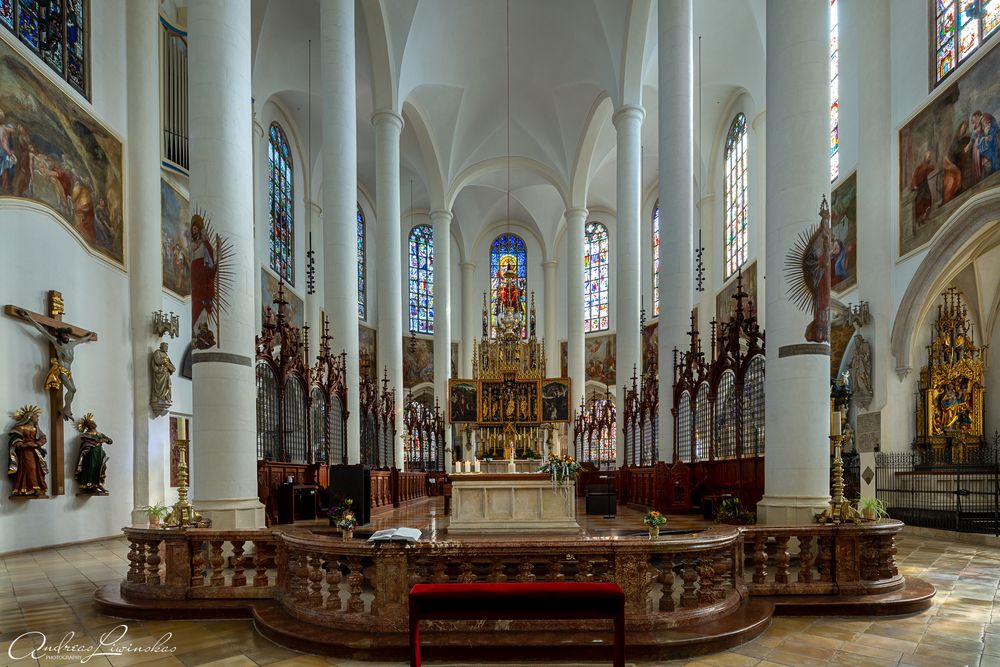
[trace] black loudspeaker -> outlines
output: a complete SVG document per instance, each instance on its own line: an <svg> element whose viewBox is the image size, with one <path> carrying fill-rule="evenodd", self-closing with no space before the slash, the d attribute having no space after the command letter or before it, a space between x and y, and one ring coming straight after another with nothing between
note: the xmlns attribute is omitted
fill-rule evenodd
<svg viewBox="0 0 1000 667"><path fill-rule="evenodd" d="M371 497L371 472L369 467L360 464L356 465L330 465L330 502L332 503L337 495L352 499L356 519L359 525L369 524L370 519Z"/></svg>

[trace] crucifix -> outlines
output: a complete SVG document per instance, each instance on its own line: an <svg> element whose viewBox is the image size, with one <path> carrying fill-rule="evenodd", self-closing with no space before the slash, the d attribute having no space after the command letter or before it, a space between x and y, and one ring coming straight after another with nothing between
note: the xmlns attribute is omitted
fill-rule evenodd
<svg viewBox="0 0 1000 667"><path fill-rule="evenodd" d="M76 389L71 370L75 347L79 344L98 340L96 333L63 322L64 303L60 292L51 289L48 293L48 315L39 314L13 305L6 305L4 311L7 315L24 321L35 327L50 342L49 367L44 382L44 388L49 390L50 401L52 462L51 469L52 476L51 495L62 495L65 491L63 421L73 421L71 409Z"/></svg>

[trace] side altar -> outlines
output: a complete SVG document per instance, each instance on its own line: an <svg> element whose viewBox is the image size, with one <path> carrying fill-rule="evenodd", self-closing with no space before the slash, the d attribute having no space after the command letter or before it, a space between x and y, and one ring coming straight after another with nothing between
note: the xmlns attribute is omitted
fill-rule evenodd
<svg viewBox="0 0 1000 667"><path fill-rule="evenodd" d="M549 475L544 473L521 473L501 474L471 473L452 475L452 513L448 529L448 535L467 533L521 533L528 531L576 533L581 529L576 520L576 501L575 484L569 483L563 486L554 486Z"/></svg>

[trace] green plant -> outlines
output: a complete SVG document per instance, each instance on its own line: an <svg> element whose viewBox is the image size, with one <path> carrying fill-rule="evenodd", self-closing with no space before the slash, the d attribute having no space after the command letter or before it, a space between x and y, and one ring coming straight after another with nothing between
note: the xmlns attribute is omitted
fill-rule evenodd
<svg viewBox="0 0 1000 667"><path fill-rule="evenodd" d="M140 511L145 511L150 518L155 517L158 519L162 519L166 517L170 510L167 506L158 504L153 505L147 505L139 508Z"/></svg>
<svg viewBox="0 0 1000 667"><path fill-rule="evenodd" d="M643 523L648 526L655 527L659 527L665 525L667 522L666 517L661 513L655 510L651 510L643 517Z"/></svg>
<svg viewBox="0 0 1000 667"><path fill-rule="evenodd" d="M722 523L740 525L748 525L756 523L756 517L755 513L745 510L738 498L728 498L722 500L716 509L714 519L718 523Z"/></svg>
<svg viewBox="0 0 1000 667"><path fill-rule="evenodd" d="M858 502L858 507L862 514L872 515L876 518L881 518L888 517L887 511L882 501L875 497L863 497Z"/></svg>

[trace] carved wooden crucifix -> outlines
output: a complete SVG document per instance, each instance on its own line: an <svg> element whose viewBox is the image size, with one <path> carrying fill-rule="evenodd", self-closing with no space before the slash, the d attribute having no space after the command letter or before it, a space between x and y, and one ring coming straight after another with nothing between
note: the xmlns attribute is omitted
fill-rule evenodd
<svg viewBox="0 0 1000 667"><path fill-rule="evenodd" d="M50 341L49 360L49 369L44 381L44 388L49 390L51 427L50 438L52 453L51 469L52 483L49 491L52 496L65 494L64 439L64 420L72 420L71 405L76 388L71 371L75 348L79 343L97 341L97 333L63 322L64 303L60 292L51 289L48 293L48 315L39 314L13 305L6 305L4 311L7 315L27 322L40 331Z"/></svg>

